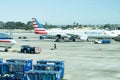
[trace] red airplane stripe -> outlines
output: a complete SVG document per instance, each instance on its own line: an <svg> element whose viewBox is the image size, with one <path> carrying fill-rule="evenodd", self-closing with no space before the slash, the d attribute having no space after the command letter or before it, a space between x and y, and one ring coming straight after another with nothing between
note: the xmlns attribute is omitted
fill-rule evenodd
<svg viewBox="0 0 120 80"><path fill-rule="evenodd" d="M34 28L38 28L38 25L34 25Z"/></svg>
<svg viewBox="0 0 120 80"><path fill-rule="evenodd" d="M11 42L8 40L0 40L0 42Z"/></svg>
<svg viewBox="0 0 120 80"><path fill-rule="evenodd" d="M31 22L36 22L34 20Z"/></svg>
<svg viewBox="0 0 120 80"><path fill-rule="evenodd" d="M39 28L36 26L34 26L34 28Z"/></svg>
<svg viewBox="0 0 120 80"><path fill-rule="evenodd" d="M37 34L49 34L46 32L34 32Z"/></svg>
<svg viewBox="0 0 120 80"><path fill-rule="evenodd" d="M34 30L37 31L46 31L44 30Z"/></svg>

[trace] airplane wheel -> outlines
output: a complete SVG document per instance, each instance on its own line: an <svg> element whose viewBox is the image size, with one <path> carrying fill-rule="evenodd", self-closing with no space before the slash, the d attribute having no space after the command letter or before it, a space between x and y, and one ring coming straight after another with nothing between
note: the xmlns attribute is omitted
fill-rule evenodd
<svg viewBox="0 0 120 80"><path fill-rule="evenodd" d="M60 42L60 40L58 39L56 40L54 41L56 42Z"/></svg>
<svg viewBox="0 0 120 80"><path fill-rule="evenodd" d="M61 39L64 40L64 38Z"/></svg>
<svg viewBox="0 0 120 80"><path fill-rule="evenodd" d="M73 39L73 43L74 42L77 40Z"/></svg>
<svg viewBox="0 0 120 80"><path fill-rule="evenodd" d="M8 49L6 47L5 52L8 52Z"/></svg>

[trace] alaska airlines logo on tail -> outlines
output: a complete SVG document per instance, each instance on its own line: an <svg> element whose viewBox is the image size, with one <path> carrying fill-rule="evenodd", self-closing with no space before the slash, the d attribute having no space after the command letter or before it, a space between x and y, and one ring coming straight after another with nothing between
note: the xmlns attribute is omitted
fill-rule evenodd
<svg viewBox="0 0 120 80"><path fill-rule="evenodd" d="M49 34L47 32L39 22L34 18L32 18L32 22L34 27L34 32L37 34Z"/></svg>

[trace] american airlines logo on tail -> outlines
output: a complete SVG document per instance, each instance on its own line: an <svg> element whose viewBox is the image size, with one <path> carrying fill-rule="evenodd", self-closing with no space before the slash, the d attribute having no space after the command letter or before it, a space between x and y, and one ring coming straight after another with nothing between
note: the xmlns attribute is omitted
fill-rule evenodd
<svg viewBox="0 0 120 80"><path fill-rule="evenodd" d="M38 28L38 26L36 22L35 23L35 18L32 18L32 21L34 28Z"/></svg>
<svg viewBox="0 0 120 80"><path fill-rule="evenodd" d="M32 18L32 22L34 27L34 32L37 34L42 34L40 35L45 34L49 34L47 32L39 22L34 18Z"/></svg>

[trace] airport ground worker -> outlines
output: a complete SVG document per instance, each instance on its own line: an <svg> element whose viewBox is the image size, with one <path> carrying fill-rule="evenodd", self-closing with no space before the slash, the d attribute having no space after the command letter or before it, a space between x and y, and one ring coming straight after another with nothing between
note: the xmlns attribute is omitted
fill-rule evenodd
<svg viewBox="0 0 120 80"><path fill-rule="evenodd" d="M54 49L57 49L57 47L55 43L54 44Z"/></svg>
<svg viewBox="0 0 120 80"><path fill-rule="evenodd" d="M53 47L50 49L53 50L57 49L57 47L55 43L54 43Z"/></svg>

